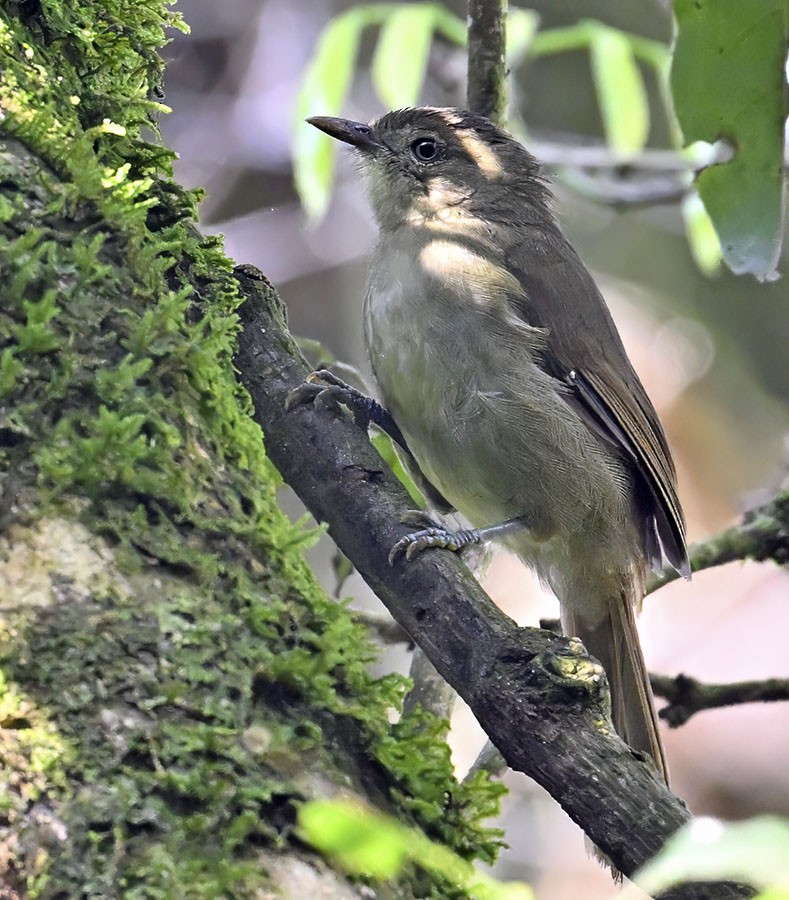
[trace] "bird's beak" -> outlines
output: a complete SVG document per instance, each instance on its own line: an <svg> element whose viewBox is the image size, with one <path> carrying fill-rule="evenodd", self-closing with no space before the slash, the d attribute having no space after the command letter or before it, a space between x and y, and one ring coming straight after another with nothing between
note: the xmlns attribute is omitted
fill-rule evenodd
<svg viewBox="0 0 789 900"><path fill-rule="evenodd" d="M307 122L330 136L353 146L360 150L370 150L377 147L379 143L375 140L372 127L365 123L338 118L317 116L308 118Z"/></svg>

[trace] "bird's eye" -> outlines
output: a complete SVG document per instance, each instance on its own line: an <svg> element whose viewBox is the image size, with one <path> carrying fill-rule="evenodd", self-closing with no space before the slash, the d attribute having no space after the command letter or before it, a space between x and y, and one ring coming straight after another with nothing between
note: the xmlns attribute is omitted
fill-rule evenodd
<svg viewBox="0 0 789 900"><path fill-rule="evenodd" d="M372 133L372 129L368 126L363 124L357 124L353 126L353 130L358 133L362 135L368 136Z"/></svg>
<svg viewBox="0 0 789 900"><path fill-rule="evenodd" d="M428 138L422 138L414 141L411 145L411 150L415 158L421 162L431 162L436 160L439 156L439 148L437 143L434 139Z"/></svg>

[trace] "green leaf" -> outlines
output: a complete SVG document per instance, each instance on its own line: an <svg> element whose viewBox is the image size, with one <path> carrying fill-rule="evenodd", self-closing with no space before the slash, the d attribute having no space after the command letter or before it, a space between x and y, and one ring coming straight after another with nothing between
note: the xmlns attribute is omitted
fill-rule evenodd
<svg viewBox="0 0 789 900"><path fill-rule="evenodd" d="M696 264L703 273L709 276L714 275L719 271L722 259L721 245L713 224L703 204L697 194L694 192L687 195L682 205L682 213L689 245Z"/></svg>
<svg viewBox="0 0 789 900"><path fill-rule="evenodd" d="M406 839L408 834L403 827L393 821L349 800L333 801L314 801L301 806L298 816L300 825L306 840L325 854L334 858L346 871L383 880L391 879L400 869L407 853Z"/></svg>
<svg viewBox="0 0 789 900"><path fill-rule="evenodd" d="M392 109L413 106L417 104L425 76L436 18L433 4L407 4L393 12L382 25L372 64L371 74L374 86L384 105Z"/></svg>
<svg viewBox="0 0 789 900"><path fill-rule="evenodd" d="M511 8L508 13L506 25L506 52L508 63L512 66L517 65L527 52L536 34L539 22L539 15L534 11L516 8Z"/></svg>
<svg viewBox="0 0 789 900"><path fill-rule="evenodd" d="M527 885L515 882L501 884L486 874L475 870L473 866L443 845L430 841L421 831L404 825L350 798L327 801L315 800L300 806L298 816L301 836L352 874L386 880L396 876L406 860L411 860L423 868L440 875L469 896L481 900L534 900L533 892Z"/></svg>
<svg viewBox="0 0 789 900"><path fill-rule="evenodd" d="M785 0L761 0L757 3L738 0L673 0L678 29L671 71L671 86L676 114L686 142L725 140L736 150L731 161L707 168L697 178L697 189L721 239L724 259L734 273L750 273L762 280L774 279L781 248L785 187L783 177L784 122L787 114L784 86L788 15Z"/></svg>
<svg viewBox="0 0 789 900"><path fill-rule="evenodd" d="M393 441L383 432L374 432L371 436L371 442L382 458L389 466L393 473L408 491L410 497L419 509L426 509L426 501L420 490L403 465L395 449Z"/></svg>
<svg viewBox="0 0 789 900"><path fill-rule="evenodd" d="M590 32L593 28L598 27L598 23L587 20L571 26L549 29L539 32L535 37L530 48L530 56L534 58L540 56L582 49L587 47L591 39Z"/></svg>
<svg viewBox="0 0 789 900"><path fill-rule="evenodd" d="M309 115L338 115L351 83L357 57L361 33L368 20L365 9L351 9L330 22L320 37L316 53L306 73L296 106L297 119L294 140L294 177L296 188L304 208L311 219L316 219L323 215L328 204L333 175L335 154L331 138L303 122Z"/></svg>
<svg viewBox="0 0 789 900"><path fill-rule="evenodd" d="M460 47L465 47L467 43L467 29L465 21L456 16L448 10L442 5L439 4L434 7L434 28L441 33L450 41Z"/></svg>
<svg viewBox="0 0 789 900"><path fill-rule="evenodd" d="M685 881L703 881L727 879L748 883L763 889L786 891L789 887L789 821L775 817L761 817L743 823L725 824L713 819L697 819L679 830L666 844L660 854L639 872L634 880L646 893L653 894Z"/></svg>
<svg viewBox="0 0 789 900"><path fill-rule="evenodd" d="M323 345L320 341L302 336L293 336L301 352L305 357L312 370L316 370L320 368L328 368L336 363L336 359L330 350Z"/></svg>
<svg viewBox="0 0 789 900"><path fill-rule="evenodd" d="M631 44L626 35L619 31L594 23L590 37L590 49L592 70L607 141L613 151L624 156L634 156L642 150L646 143L650 123L648 102L645 88Z"/></svg>
<svg viewBox="0 0 789 900"><path fill-rule="evenodd" d="M769 888L765 891L758 894L753 900L789 900L789 886L782 888Z"/></svg>

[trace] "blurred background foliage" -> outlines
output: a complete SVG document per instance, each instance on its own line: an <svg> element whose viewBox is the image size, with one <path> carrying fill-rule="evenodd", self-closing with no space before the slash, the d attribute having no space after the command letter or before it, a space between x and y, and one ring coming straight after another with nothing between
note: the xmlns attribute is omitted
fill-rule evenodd
<svg viewBox="0 0 789 900"><path fill-rule="evenodd" d="M557 212L568 234L602 286L632 358L663 419L675 456L692 540L731 524L743 509L774 493L786 480L789 379L789 301L786 278L765 283L721 269L711 278L698 267L686 237L686 220L695 213L678 202L618 205L598 201L608 190L601 176L566 163L615 139L621 153L677 147L677 135L665 110L659 67L635 53L636 93L643 91L649 118L614 126L599 93L608 52L629 58L616 34L636 35L644 48L670 45L673 25L668 5L657 0L538 0L520 17L515 52L552 28L575 32L590 18L606 27L577 49L526 55L516 67L512 87L511 124L556 180ZM202 229L225 234L230 256L257 265L275 283L288 306L292 332L318 341L335 357L365 368L359 319L367 256L376 232L349 152L340 154L325 216L310 222L299 201L293 175L292 147L313 139L302 114L332 114L335 109L305 108L302 90L327 25L355 7L344 0L226 0L221 4L182 0L178 6L193 30L189 37L177 35L168 49L167 102L174 111L161 122L164 141L181 155L176 174L187 187L204 186ZM649 667L664 674L686 673L711 682L786 675L787 574L775 567L737 564L697 576L691 584L673 584L647 599L641 627ZM674 787L696 813L739 819L762 813L789 814L789 708L777 703L702 713L666 737ZM531 883L540 899L610 897L610 880L585 853L581 836L559 809L524 777L510 774L502 818L513 850L503 852L495 875ZM389 33L389 56L375 62L381 34L375 27L359 31L355 66L340 54L335 65L346 66L338 113L366 121L386 111L375 84L399 76L388 97L391 101L420 84L419 104L464 105L466 56L449 22L465 22L465 2L451 0L442 7L446 27L435 28L432 41L415 40L407 57L397 60L398 35ZM515 560L499 554L488 572L486 587L509 615L526 624L557 609ZM483 739L470 714L461 707L455 715L451 741L460 776L474 759ZM313 564L331 589L334 585L331 547L323 540L314 551ZM356 575L342 589L360 608L381 609ZM407 650L397 647L385 653L381 668L408 668ZM405 30L414 5L389 3L404 10L398 27ZM609 52L589 51L594 41L608 41ZM706 87L688 84L689 95ZM785 253L777 270L786 273Z"/></svg>

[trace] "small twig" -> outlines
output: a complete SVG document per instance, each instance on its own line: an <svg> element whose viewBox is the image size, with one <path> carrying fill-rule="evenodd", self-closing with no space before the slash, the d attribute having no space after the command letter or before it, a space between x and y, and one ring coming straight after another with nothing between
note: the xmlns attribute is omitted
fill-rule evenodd
<svg viewBox="0 0 789 900"><path fill-rule="evenodd" d="M789 701L789 679L768 679L760 681L749 681L727 684L705 684L681 674L673 678L651 674L650 680L655 694L668 700L668 705L659 711L659 716L675 728L684 724L696 713L703 710L755 702Z"/></svg>
<svg viewBox="0 0 789 900"><path fill-rule="evenodd" d="M746 560L760 561L771 560L780 565L789 564L789 491L783 491L765 504L745 514L741 523L692 546L689 553L692 573L737 560ZM651 579L647 587L647 594L678 578L678 572L671 570L658 577Z"/></svg>
<svg viewBox="0 0 789 900"><path fill-rule="evenodd" d="M483 771L495 778L502 776L509 767L506 761L502 755L491 741L488 739L464 778L464 782L470 781L478 772Z"/></svg>
<svg viewBox="0 0 789 900"><path fill-rule="evenodd" d="M628 178L608 172L598 172L594 174L581 170L564 168L560 174L562 183L579 195L596 203L618 208L625 207L652 206L678 203L694 188L689 177L675 173L662 176Z"/></svg>
<svg viewBox="0 0 789 900"><path fill-rule="evenodd" d="M414 686L404 699L403 712L406 716L418 707L444 720L448 723L458 694L440 674L424 652L417 646L414 651L409 675Z"/></svg>
<svg viewBox="0 0 789 900"><path fill-rule="evenodd" d="M498 124L504 124L507 112L506 53L506 26L507 0L468 0L468 72L467 101L469 109L486 116Z"/></svg>
<svg viewBox="0 0 789 900"><path fill-rule="evenodd" d="M703 166L699 161L686 157L674 150L660 149L644 149L632 158L626 159L616 155L608 146L601 144L573 144L571 135L567 143L529 139L528 148L544 165L562 167L660 173L665 174L693 173Z"/></svg>
<svg viewBox="0 0 789 900"><path fill-rule="evenodd" d="M389 616L359 611L355 611L354 615L357 621L364 625L374 632L379 639L385 644L395 644L404 643L414 646L411 638L402 626Z"/></svg>
<svg viewBox="0 0 789 900"><path fill-rule="evenodd" d="M697 147L692 156L668 149L645 149L631 158L626 158L604 145L586 145L530 140L527 145L543 165L556 170L563 183L578 194L597 203L618 207L650 206L680 202L693 188L692 176L708 166L732 159L732 148L722 140L703 148Z"/></svg>

